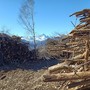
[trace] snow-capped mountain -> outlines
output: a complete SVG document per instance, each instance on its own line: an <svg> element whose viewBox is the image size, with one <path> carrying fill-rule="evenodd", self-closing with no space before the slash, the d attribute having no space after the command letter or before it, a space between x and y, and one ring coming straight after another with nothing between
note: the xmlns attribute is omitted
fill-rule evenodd
<svg viewBox="0 0 90 90"><path fill-rule="evenodd" d="M49 36L47 36L44 34L36 36L36 41L43 41L49 38ZM27 41L32 42L33 40L33 38L31 37L23 37L21 38L23 41Z"/></svg>
<svg viewBox="0 0 90 90"><path fill-rule="evenodd" d="M36 37L36 41L43 41L49 38L49 37L44 34L41 35L37 36Z"/></svg>
<svg viewBox="0 0 90 90"><path fill-rule="evenodd" d="M37 47L40 46L45 45L46 41L46 40L50 37L45 35L45 34L40 35L36 36L36 41ZM33 38L31 37L23 37L21 38L23 43L29 43L31 45L29 46L33 48L33 43L34 45L33 40Z"/></svg>

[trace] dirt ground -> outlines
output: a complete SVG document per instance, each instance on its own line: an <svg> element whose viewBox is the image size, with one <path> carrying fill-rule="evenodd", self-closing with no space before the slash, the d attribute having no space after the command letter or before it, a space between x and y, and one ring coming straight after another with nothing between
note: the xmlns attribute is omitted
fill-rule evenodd
<svg viewBox="0 0 90 90"><path fill-rule="evenodd" d="M42 62L44 61L29 63L25 63L21 65L14 65L16 64L12 65L7 65L0 67L0 90L60 90L60 82L56 83L56 82L49 83L49 82L47 83L42 81L42 76L46 71L49 66L50 64L50 66L57 63L58 62L53 60L51 61L46 61Z"/></svg>

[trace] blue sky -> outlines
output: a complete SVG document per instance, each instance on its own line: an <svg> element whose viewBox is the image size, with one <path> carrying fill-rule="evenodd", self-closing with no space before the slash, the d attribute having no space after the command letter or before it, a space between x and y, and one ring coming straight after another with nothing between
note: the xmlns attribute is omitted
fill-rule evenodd
<svg viewBox="0 0 90 90"><path fill-rule="evenodd" d="M71 21L75 22L75 17L69 17L69 15L77 11L82 10L86 8L90 8L90 0L35 0L35 12L34 10L35 14L34 13L35 17L35 28L36 34L40 34L53 35L53 34L58 32L59 33L64 34L68 33L74 28L72 24L71 25ZM25 0L0 0L0 28L2 28L4 26L9 29L10 29L10 33L21 36L23 36L27 35L26 31L19 25L18 20L19 10L21 6L24 1Z"/></svg>

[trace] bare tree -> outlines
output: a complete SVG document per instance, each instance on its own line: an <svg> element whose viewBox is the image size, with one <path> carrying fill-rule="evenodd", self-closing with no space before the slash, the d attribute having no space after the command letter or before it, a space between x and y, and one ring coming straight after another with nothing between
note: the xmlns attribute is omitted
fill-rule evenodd
<svg viewBox="0 0 90 90"><path fill-rule="evenodd" d="M22 6L21 5L19 17L19 21L23 28L29 32L32 36L33 37L34 47L35 53L34 54L36 58L36 41L35 37L36 39L35 30L34 16L34 0L26 0Z"/></svg>

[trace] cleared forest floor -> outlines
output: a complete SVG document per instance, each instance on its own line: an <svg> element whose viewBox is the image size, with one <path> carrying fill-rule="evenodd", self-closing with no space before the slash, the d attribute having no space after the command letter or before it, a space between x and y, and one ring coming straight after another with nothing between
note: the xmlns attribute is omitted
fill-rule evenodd
<svg viewBox="0 0 90 90"><path fill-rule="evenodd" d="M19 66L20 65L14 66L16 65L10 65L12 66L9 65L0 67L0 90L59 90L60 88L60 82L56 83L52 82L53 83L47 83L42 81L42 75L45 73L46 69L44 69L48 67L48 65L53 65L59 62L55 60L50 61L52 60L48 61L47 60L45 61L41 61L30 63L32 62L27 63L29 62L23 64Z"/></svg>

